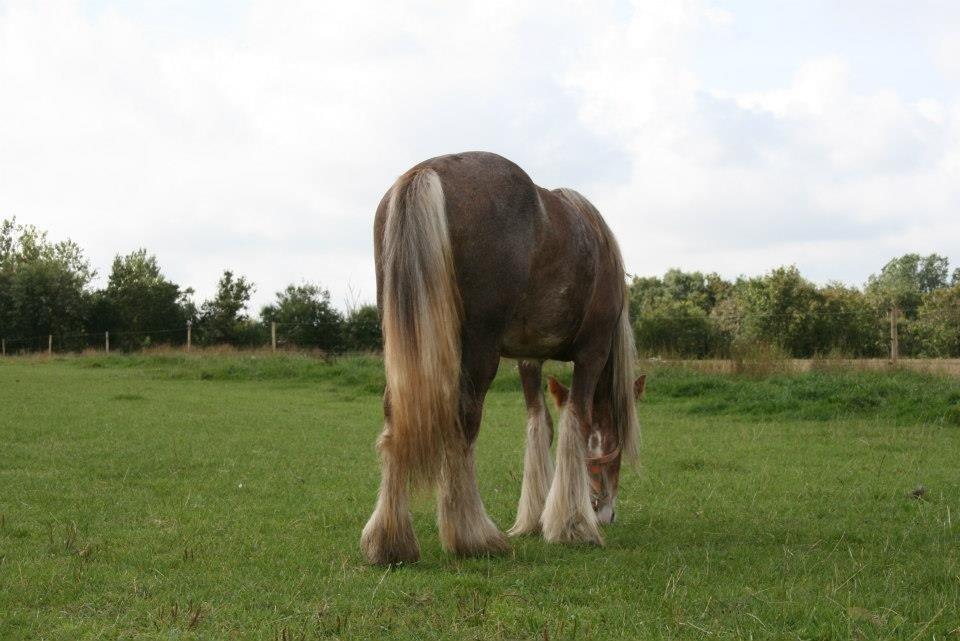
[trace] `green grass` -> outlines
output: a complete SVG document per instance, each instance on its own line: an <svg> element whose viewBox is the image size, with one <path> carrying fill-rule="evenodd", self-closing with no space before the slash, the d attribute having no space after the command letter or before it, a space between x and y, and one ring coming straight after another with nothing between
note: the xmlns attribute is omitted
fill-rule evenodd
<svg viewBox="0 0 960 641"><path fill-rule="evenodd" d="M510 558L456 559L440 552L430 498L418 499L413 510L424 559L414 566L386 570L364 566L358 547L359 532L373 505L379 475L373 444L380 427L382 373L377 359L356 359L327 364L303 356L162 356L0 360L0 639L313 639L317 638L504 639L728 639L960 638L960 381L913 373L820 372L753 379L660 368L650 372L647 397L640 405L643 465L623 474L617 524L607 528L605 549L546 545L538 537L515 540ZM477 455L481 490L492 518L504 528L511 524L519 494L524 414L515 368L506 362L488 400ZM926 491L919 501L910 493L921 484ZM570 370L557 365L552 371L567 378Z"/></svg>

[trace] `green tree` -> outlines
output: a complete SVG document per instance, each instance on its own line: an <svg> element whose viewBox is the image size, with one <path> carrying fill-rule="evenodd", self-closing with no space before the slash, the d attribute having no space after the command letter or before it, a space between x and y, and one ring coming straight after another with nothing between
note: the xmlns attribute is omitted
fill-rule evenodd
<svg viewBox="0 0 960 641"><path fill-rule="evenodd" d="M5 265L13 257L16 240L17 227L15 218L0 220L0 265Z"/></svg>
<svg viewBox="0 0 960 641"><path fill-rule="evenodd" d="M642 352L692 357L701 357L725 353L728 343L727 338L719 331L711 315L712 310L732 291L732 285L716 274L705 275L700 272L686 272L676 269L670 269L662 277L634 277L630 287L630 308L638 347Z"/></svg>
<svg viewBox="0 0 960 641"><path fill-rule="evenodd" d="M0 222L0 332L7 338L21 338L51 334L58 337L61 345L80 344L79 339L68 335L83 332L86 313L90 298L87 288L95 273L78 245L70 240L51 242L46 233L30 225L18 225L14 219Z"/></svg>
<svg viewBox="0 0 960 641"><path fill-rule="evenodd" d="M879 275L870 275L865 291L877 307L884 311L894 307L899 308L908 319L914 319L923 295L948 285L949 262L947 258L934 254L923 256L913 253L892 259L884 266Z"/></svg>
<svg viewBox="0 0 960 641"><path fill-rule="evenodd" d="M731 353L731 348L742 334L742 324L743 312L741 308L739 299L735 294L738 286L732 284L729 294L717 302L710 313L711 324L714 334L712 355L719 357L729 357Z"/></svg>
<svg viewBox="0 0 960 641"><path fill-rule="evenodd" d="M92 325L96 324L109 323L104 329L113 331L116 335L116 344L129 347L159 342L182 342L184 334L181 330L193 312L189 300L192 289L181 290L179 286L164 277L155 256L149 255L145 249L139 249L127 255L115 257L106 289L96 297L92 306Z"/></svg>
<svg viewBox="0 0 960 641"><path fill-rule="evenodd" d="M243 276L235 276L231 270L225 270L219 281L215 297L202 303L198 324L199 334L207 344L216 344L225 343L235 345L248 345L257 341L257 328L247 314L247 306L256 287Z"/></svg>
<svg viewBox="0 0 960 641"><path fill-rule="evenodd" d="M831 283L818 290L818 297L813 311L816 319L814 327L815 353L835 353L858 357L871 357L883 355L887 347L884 336L887 327L880 317L875 307L859 289L845 286L839 283Z"/></svg>
<svg viewBox="0 0 960 641"><path fill-rule="evenodd" d="M698 271L690 272L684 272L678 269L670 269L663 276L663 292L666 296L675 301L688 301L708 312L722 300L729 295L733 285L715 273L704 274Z"/></svg>
<svg viewBox="0 0 960 641"><path fill-rule="evenodd" d="M707 312L712 305L708 295L705 278L701 272L684 272L678 269L670 269L663 275L663 295L673 301L683 301L692 303Z"/></svg>
<svg viewBox="0 0 960 641"><path fill-rule="evenodd" d="M332 307L328 291L315 284L307 283L300 285L290 285L284 290L276 294L276 303L263 307L260 317L267 322L276 322L282 325L282 335L287 343L303 347L316 347L330 352L339 350L342 345L343 318L337 310Z"/></svg>
<svg viewBox="0 0 960 641"><path fill-rule="evenodd" d="M383 347L382 338L382 331L379 313L375 305L363 305L349 312L344 323L344 335L345 349L356 351L381 351Z"/></svg>
<svg viewBox="0 0 960 641"><path fill-rule="evenodd" d="M915 337L919 352L924 356L941 357L960 357L960 282L951 287L936 289L924 295L915 322L910 328Z"/></svg>
<svg viewBox="0 0 960 641"><path fill-rule="evenodd" d="M14 249L16 238L16 224L14 219L5 219L0 222L0 335L10 338L14 337L16 321L13 295L15 266Z"/></svg>
<svg viewBox="0 0 960 641"><path fill-rule="evenodd" d="M666 299L655 307L644 311L634 322L634 327L637 346L640 353L701 358L710 355L714 350L713 333L713 325L706 311L691 301Z"/></svg>
<svg viewBox="0 0 960 641"><path fill-rule="evenodd" d="M630 317L634 322L646 312L655 308L658 303L665 297L665 290L661 278L655 277L634 277L629 287L629 295Z"/></svg>
<svg viewBox="0 0 960 641"><path fill-rule="evenodd" d="M678 302L688 301L708 312L731 293L732 284L715 273L705 274L697 271L687 272L677 269L669 269L662 278L654 277L634 277L630 286L631 313L636 316L650 310L667 300Z"/></svg>
<svg viewBox="0 0 960 641"><path fill-rule="evenodd" d="M797 357L811 357L819 348L814 336L817 322L816 310L820 297L816 287L810 282L803 278L795 266L776 268L764 276L747 279L737 289L736 294L742 314L740 330L742 338L764 344L776 346Z"/></svg>

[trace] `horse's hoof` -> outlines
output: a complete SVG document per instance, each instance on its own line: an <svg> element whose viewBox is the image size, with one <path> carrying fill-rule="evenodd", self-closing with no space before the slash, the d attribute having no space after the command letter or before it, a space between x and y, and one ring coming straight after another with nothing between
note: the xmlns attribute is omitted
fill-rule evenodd
<svg viewBox="0 0 960 641"><path fill-rule="evenodd" d="M508 537L531 536L535 536L541 534L541 527L539 523L531 524L517 522L507 532Z"/></svg>
<svg viewBox="0 0 960 641"><path fill-rule="evenodd" d="M496 556L500 556L508 554L513 550L507 538L500 531L496 531L483 540L467 542L459 542L453 546L452 552L458 556L471 557Z"/></svg>
<svg viewBox="0 0 960 641"><path fill-rule="evenodd" d="M416 563L420 557L419 545L414 537L410 536L390 541L383 532L369 532L365 531L361 538L361 548L366 559L369 564L383 566Z"/></svg>
<svg viewBox="0 0 960 641"><path fill-rule="evenodd" d="M547 520L543 521L543 533L545 541L549 543L580 544L591 544L603 547L604 541L595 517L591 514L587 516L582 516L567 520L565 523L557 523Z"/></svg>
<svg viewBox="0 0 960 641"><path fill-rule="evenodd" d="M544 534L544 540L549 543L555 543L577 545L577 544L594 545L601 547L605 544L601 534L588 532L565 532L551 535Z"/></svg>
<svg viewBox="0 0 960 641"><path fill-rule="evenodd" d="M441 542L445 550L455 555L464 557L497 556L510 553L512 548L507 538L493 523L488 521L485 525L469 530L462 530L458 531L441 528Z"/></svg>
<svg viewBox="0 0 960 641"><path fill-rule="evenodd" d="M372 565L382 566L386 566L402 564L411 564L416 562L420 559L419 547L415 546L411 548L390 548L386 546L377 546L365 544L363 548L364 555L368 563Z"/></svg>

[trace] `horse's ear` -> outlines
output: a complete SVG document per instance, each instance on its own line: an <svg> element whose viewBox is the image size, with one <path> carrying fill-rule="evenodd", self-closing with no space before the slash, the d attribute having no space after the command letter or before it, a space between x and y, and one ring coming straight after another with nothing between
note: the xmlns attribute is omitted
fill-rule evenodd
<svg viewBox="0 0 960 641"><path fill-rule="evenodd" d="M645 389L645 381L646 375L642 374L634 381L634 391L635 399L639 400L643 396Z"/></svg>
<svg viewBox="0 0 960 641"><path fill-rule="evenodd" d="M548 388L558 408L562 408L566 404L569 394L569 390L553 376L548 376Z"/></svg>

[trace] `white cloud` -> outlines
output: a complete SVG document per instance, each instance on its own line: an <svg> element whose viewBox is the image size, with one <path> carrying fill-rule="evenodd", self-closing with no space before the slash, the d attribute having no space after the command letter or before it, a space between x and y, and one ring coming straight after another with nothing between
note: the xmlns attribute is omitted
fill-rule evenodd
<svg viewBox="0 0 960 641"><path fill-rule="evenodd" d="M892 255L909 251L937 251L960 257L960 237L955 219L960 205L957 104L950 108L931 98L909 103L889 89L869 94L855 90L849 63L836 55L809 60L779 87L731 94L712 90L705 80L692 75L684 59L694 48L695 32L705 26L704 14L687 5L684 20L650 30L650 13L636 12L631 23L614 29L595 53L584 57L567 79L582 95L581 117L597 134L611 138L630 151L633 175L613 192L600 191L605 211L619 218L613 226L630 239L623 241L627 263L639 271L657 271L666 265L721 270L731 275L761 271L782 263L795 263L819 281L837 277L861 281ZM642 45L630 35L643 24Z"/></svg>
<svg viewBox="0 0 960 641"><path fill-rule="evenodd" d="M754 273L793 261L817 278L861 279L892 254L909 250L945 252L960 260L960 236L951 222L960 202L960 106L937 93L907 100L893 88L866 92L857 87L858 68L827 50L775 85L725 94L694 70L702 34L730 28L740 17L699 2L489 2L331 3L254 1L230 14L189 18L192 4L182 4L168 24L153 9L117 7L95 12L80 2L0 2L0 216L13 215L80 242L104 272L114 254L146 245L175 280L208 295L223 267L246 274L259 284L258 304L290 282L308 279L324 283L341 302L349 285L373 299L371 228L374 207L393 179L413 163L436 154L481 148L511 156L544 186L573 185L595 200L620 235L630 270L648 273L674 266Z"/></svg>

